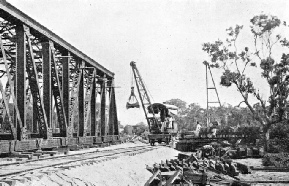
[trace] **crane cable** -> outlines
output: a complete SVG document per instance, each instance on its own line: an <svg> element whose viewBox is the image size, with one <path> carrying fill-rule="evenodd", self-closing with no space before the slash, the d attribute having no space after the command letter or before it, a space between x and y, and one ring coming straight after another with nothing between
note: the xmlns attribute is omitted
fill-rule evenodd
<svg viewBox="0 0 289 186"><path fill-rule="evenodd" d="M144 86L145 86L148 93L149 98L150 97L154 104L155 101L149 89L148 88L147 84L144 82L143 81Z"/></svg>

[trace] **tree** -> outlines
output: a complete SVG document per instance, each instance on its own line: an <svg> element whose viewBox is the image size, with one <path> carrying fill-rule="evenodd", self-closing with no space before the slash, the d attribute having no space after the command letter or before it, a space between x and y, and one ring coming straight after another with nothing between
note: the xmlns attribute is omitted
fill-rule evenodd
<svg viewBox="0 0 289 186"><path fill-rule="evenodd" d="M123 134L132 135L133 133L133 127L130 125L125 125L124 128L123 132L125 133Z"/></svg>
<svg viewBox="0 0 289 186"><path fill-rule="evenodd" d="M133 133L140 136L142 134L147 130L148 130L148 126L143 122L141 122L133 126Z"/></svg>
<svg viewBox="0 0 289 186"><path fill-rule="evenodd" d="M288 50L289 42L285 37L275 33L280 29L287 29L286 22L281 23L281 20L275 16L263 14L255 16L250 20L253 45L253 49L251 51L248 46L241 50L236 46L241 44L237 42L243 27L238 25L233 28L231 26L228 30L227 28L228 36L225 43L220 40L210 43L204 43L202 49L210 56L210 61L204 61L203 63L211 68L220 68L223 72L220 82L221 85L227 87L234 85L242 97L244 102L252 114L255 120L259 122L263 129L265 136L265 151L269 139L270 127L274 124L282 122L287 123L287 115L286 117L287 107L288 89L289 77L288 73L289 67L289 54L283 53L281 57L276 54L273 56L273 48L277 48L279 52L287 48ZM269 97L265 98L261 96L248 74L248 69L261 70L261 77L266 82L269 89ZM259 104L252 105L254 101Z"/></svg>
<svg viewBox="0 0 289 186"><path fill-rule="evenodd" d="M202 108L201 107L201 106L196 103L193 103L189 105L186 111L186 121L188 130L194 130L196 126L196 123L199 122L201 124L205 124L206 122L206 110Z"/></svg>
<svg viewBox="0 0 289 186"><path fill-rule="evenodd" d="M186 104L188 104L184 101L180 99L170 99L170 100L163 102L166 104L168 104L173 105L178 107L179 111L182 111L186 109Z"/></svg>
<svg viewBox="0 0 289 186"><path fill-rule="evenodd" d="M185 127L186 123L187 123L185 118L186 116L186 108L187 110L186 106L187 104L186 102L182 100L177 98L178 99L171 99L167 101L163 102L166 104L174 105L174 106L178 107L178 114L175 118L175 122L178 124L178 130L179 130Z"/></svg>

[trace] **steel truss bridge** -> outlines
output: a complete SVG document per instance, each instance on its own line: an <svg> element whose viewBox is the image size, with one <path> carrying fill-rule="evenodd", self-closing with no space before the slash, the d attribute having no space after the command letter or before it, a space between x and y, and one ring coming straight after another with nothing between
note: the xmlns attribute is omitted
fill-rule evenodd
<svg viewBox="0 0 289 186"><path fill-rule="evenodd" d="M110 71L34 20L4 0L0 0L0 97L0 153L13 150L30 150L36 148L47 148L57 146L110 142L119 140L118 122L115 99L114 80L114 73Z"/></svg>

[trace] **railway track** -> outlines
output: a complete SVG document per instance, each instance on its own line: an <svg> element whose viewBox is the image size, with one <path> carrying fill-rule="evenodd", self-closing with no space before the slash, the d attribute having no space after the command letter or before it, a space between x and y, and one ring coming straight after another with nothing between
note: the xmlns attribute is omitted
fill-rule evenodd
<svg viewBox="0 0 289 186"><path fill-rule="evenodd" d="M79 165L97 163L98 161L102 161L116 158L120 156L127 155L133 155L145 152L158 148L157 146L151 147L153 146L143 145L141 146L137 146L125 148L121 148L109 150L95 151L68 155L51 157L43 159L35 160L28 160L24 162L14 163L8 164L0 167L0 182L6 180L10 178L13 179L12 177L25 175L26 173L38 171L39 172L43 170L51 168L62 169L68 169L72 167L76 167L79 162Z"/></svg>

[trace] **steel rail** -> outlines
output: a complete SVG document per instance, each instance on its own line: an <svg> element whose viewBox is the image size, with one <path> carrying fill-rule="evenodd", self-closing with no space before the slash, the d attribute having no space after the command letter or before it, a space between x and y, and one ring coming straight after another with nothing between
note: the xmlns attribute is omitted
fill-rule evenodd
<svg viewBox="0 0 289 186"><path fill-rule="evenodd" d="M93 153L103 152L116 150L129 149L137 147L146 147L146 145L141 145L139 146L130 147L124 148L119 148L115 149L103 150L100 151L97 149L93 151L86 152L76 151L79 152L79 153L63 155L47 157L39 159L33 159L20 162L16 162L4 164L0 164L0 170L1 172L1 167L13 165L18 165L34 162L38 162L47 160L52 159L57 159L67 157L72 157L78 155L92 154ZM60 150L59 152L61 152Z"/></svg>
<svg viewBox="0 0 289 186"><path fill-rule="evenodd" d="M28 26L32 29L46 38L50 39L51 40L60 46L64 48L70 52L77 57L81 59L95 67L99 70L107 75L106 77L108 78L112 78L114 77L114 73L110 71L88 56L67 42L59 36L54 33L47 28L36 21L9 3L4 0L0 0L0 10L1 16L8 17L11 19L15 19ZM5 14L6 12L6 16L4 16Z"/></svg>
<svg viewBox="0 0 289 186"><path fill-rule="evenodd" d="M158 147L156 146L153 147L149 146L135 146L137 147L124 148L112 149L110 150L98 151L83 153L76 154L63 156L54 157L31 161L27 161L22 163L12 164L4 166L1 167L0 172L0 178L6 177L8 176L17 175L31 171L47 168L66 165L73 163L85 161L100 158L106 158L133 152L135 153L147 150L155 149Z"/></svg>

